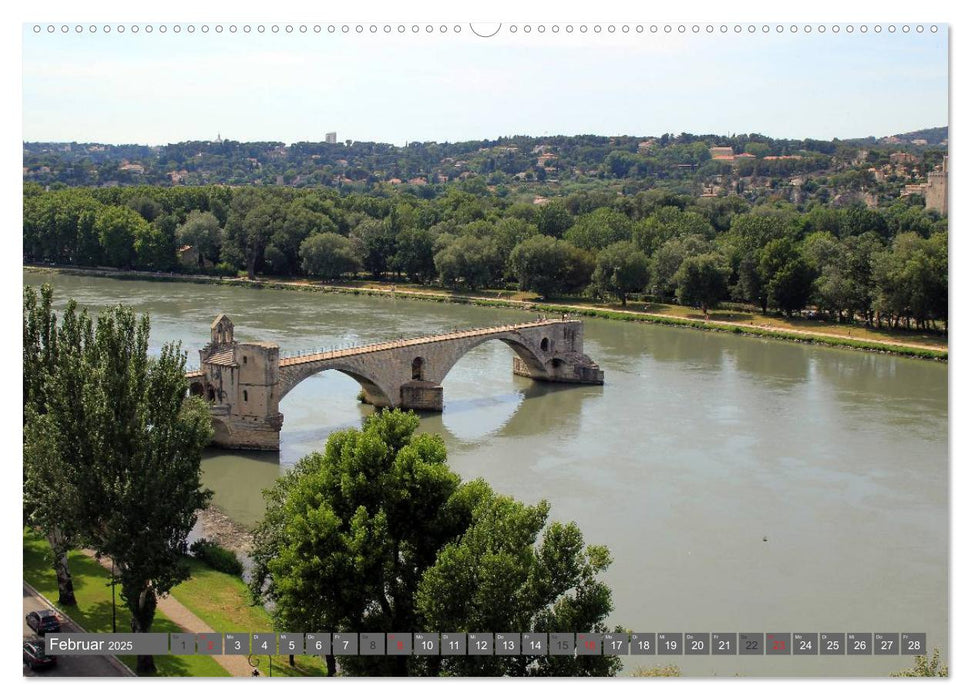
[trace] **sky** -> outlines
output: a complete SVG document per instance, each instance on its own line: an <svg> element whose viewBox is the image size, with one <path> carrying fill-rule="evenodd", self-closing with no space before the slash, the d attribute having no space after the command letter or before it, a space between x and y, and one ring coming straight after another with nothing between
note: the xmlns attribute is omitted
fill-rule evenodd
<svg viewBox="0 0 971 700"><path fill-rule="evenodd" d="M340 140L387 142L402 145L409 141L457 141L515 135L589 134L650 136L665 133L758 133L781 138L838 138L886 135L948 124L948 25L923 24L924 31L867 33L826 30L776 32L776 23L750 34L745 23L740 34L701 22L699 34L664 32L662 22L653 34L650 22L628 23L629 31L589 30L552 33L552 23L530 23L531 33L506 21L491 39L473 35L470 23L436 23L431 34L407 21L402 35L396 23L377 23L377 30L342 34L339 22L331 34L327 22L307 23L305 34L294 21L293 30L258 33L255 21L249 34L220 21L195 24L196 32L152 29L119 34L115 21L110 32L73 29L48 33L46 24L23 24L23 140L160 144L199 139L322 141L326 132L336 131ZM474 25L482 33L494 31L498 24Z"/></svg>

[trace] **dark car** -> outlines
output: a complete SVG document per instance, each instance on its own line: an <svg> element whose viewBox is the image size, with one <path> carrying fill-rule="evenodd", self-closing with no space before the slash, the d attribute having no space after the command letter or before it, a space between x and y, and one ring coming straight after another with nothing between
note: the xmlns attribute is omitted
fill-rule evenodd
<svg viewBox="0 0 971 700"><path fill-rule="evenodd" d="M57 661L56 657L47 655L45 650L43 641L35 639L29 639L23 641L23 662L28 665L31 670L36 670L42 668L47 668L56 665Z"/></svg>
<svg viewBox="0 0 971 700"><path fill-rule="evenodd" d="M43 635L48 632L60 632L60 620L55 611L48 609L47 610L31 611L26 617L26 623L36 634Z"/></svg>

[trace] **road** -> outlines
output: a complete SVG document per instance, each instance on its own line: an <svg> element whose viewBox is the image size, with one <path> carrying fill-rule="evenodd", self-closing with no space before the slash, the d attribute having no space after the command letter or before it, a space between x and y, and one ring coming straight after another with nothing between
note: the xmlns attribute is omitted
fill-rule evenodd
<svg viewBox="0 0 971 700"><path fill-rule="evenodd" d="M105 656L60 656L55 667L33 671L24 663L23 668L23 676L84 677L115 677L128 675L121 670ZM25 585L23 589L23 616L34 610L46 609L50 606L36 595ZM63 621L61 630L78 632L84 631L69 622ZM36 636L23 620L23 637L29 637Z"/></svg>

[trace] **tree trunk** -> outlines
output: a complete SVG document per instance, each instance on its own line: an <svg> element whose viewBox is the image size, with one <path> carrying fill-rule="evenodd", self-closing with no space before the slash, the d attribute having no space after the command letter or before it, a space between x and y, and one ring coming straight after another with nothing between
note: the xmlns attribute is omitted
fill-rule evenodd
<svg viewBox="0 0 971 700"><path fill-rule="evenodd" d="M154 591L147 583L141 590L132 591L132 595L126 595L131 616L131 632L136 633L145 633L150 631L157 605L157 601ZM136 672L140 674L153 674L156 670L153 655L139 655L137 659Z"/></svg>
<svg viewBox="0 0 971 700"><path fill-rule="evenodd" d="M325 658L326 662L327 670L327 674L330 678L336 676L336 658L334 654L327 654Z"/></svg>
<svg viewBox="0 0 971 700"><path fill-rule="evenodd" d="M52 550L52 562L58 585L58 603L67 606L76 606L77 604L68 562L68 554L69 548L67 540L59 528L55 527L47 536Z"/></svg>

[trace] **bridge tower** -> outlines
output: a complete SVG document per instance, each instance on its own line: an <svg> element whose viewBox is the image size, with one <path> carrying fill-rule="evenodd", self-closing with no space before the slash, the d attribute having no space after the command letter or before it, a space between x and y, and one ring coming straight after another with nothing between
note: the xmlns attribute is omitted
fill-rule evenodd
<svg viewBox="0 0 971 700"><path fill-rule="evenodd" d="M283 417L279 410L279 345L269 342L252 342L242 343L234 339L234 324L228 316L221 314L211 323L211 341L200 352L201 377L193 377L189 391L210 401L215 433L212 442L213 446L237 449L278 450Z"/></svg>

